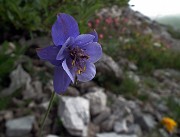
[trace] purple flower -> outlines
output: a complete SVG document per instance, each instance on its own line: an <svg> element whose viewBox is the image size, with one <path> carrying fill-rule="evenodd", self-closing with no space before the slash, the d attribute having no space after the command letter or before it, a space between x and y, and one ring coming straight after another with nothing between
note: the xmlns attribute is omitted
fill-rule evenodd
<svg viewBox="0 0 180 137"><path fill-rule="evenodd" d="M44 60L48 61L54 65L55 66L53 83L55 92L58 93L66 91L67 88L72 81L74 83L75 79L79 80L80 81L85 82L89 81L93 79L96 73L96 69L94 63L98 61L101 58L102 54L102 50L101 46L98 42L97 44L98 38L98 34L94 31L89 34L79 34L79 30L78 25L76 21L73 17L69 15L64 13L61 13L57 15L57 19L54 24L53 24L51 33L54 44L54 45L46 47L46 48L37 49L37 53L40 58Z"/></svg>

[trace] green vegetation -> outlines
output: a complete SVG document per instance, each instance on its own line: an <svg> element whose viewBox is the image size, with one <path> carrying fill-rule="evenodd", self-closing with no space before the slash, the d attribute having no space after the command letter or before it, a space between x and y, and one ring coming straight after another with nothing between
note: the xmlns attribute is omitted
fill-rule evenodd
<svg viewBox="0 0 180 137"><path fill-rule="evenodd" d="M170 116L176 119L177 121L179 119L180 113L180 102L177 98L176 101L174 97L170 97L165 100L166 101L166 105L167 105L171 113L170 112Z"/></svg>
<svg viewBox="0 0 180 137"><path fill-rule="evenodd" d="M91 16L95 14L95 11L106 6L110 6L115 5L123 6L127 5L127 4L129 0L117 0L113 1L109 0L105 1L99 0L94 1L88 0L50 0L52 1L46 0L33 0L35 1L29 0L1 0L0 3L0 26L4 26L0 28L0 35L6 38L6 35L11 36L14 34L24 35L24 34L28 35L30 32L32 37L33 35L32 31L33 32L49 32L51 27L50 27L56 18L56 16L55 15L61 12L68 13L75 17L79 22L80 28L82 32L86 31L87 21Z"/></svg>
<svg viewBox="0 0 180 137"><path fill-rule="evenodd" d="M18 60L21 55L25 52L26 48L26 46L21 46L15 43L7 42L6 41L1 45L0 50L0 88L1 90L1 86L6 86L8 85L4 79L7 79L8 76L11 71L15 68L16 60Z"/></svg>
<svg viewBox="0 0 180 137"><path fill-rule="evenodd" d="M162 44L160 43L158 44L160 47L155 46L155 41L151 41L153 40L151 36L143 35L139 36L135 36L128 44L123 46L122 50L123 50L126 57L128 57L129 60L131 60L136 63L139 68L141 72L147 73L152 71L156 69L170 68L174 68L175 69L180 70L180 62L178 61L180 57L180 53L179 52L175 52L167 48Z"/></svg>
<svg viewBox="0 0 180 137"><path fill-rule="evenodd" d="M146 23L142 24L142 29L140 29L135 25L128 25L129 18L115 18L109 17L102 19L100 18L102 17L95 17L94 21L89 22L91 23L91 27L95 29L99 32L100 44L101 42L105 53L109 54L111 56L117 61L122 57L127 58L131 61L135 62L139 69L139 71L145 74L151 72L156 69L170 68L174 68L175 69L180 70L180 62L178 61L180 57L180 53L179 52L175 52L169 49L171 45L163 39L156 39L151 35L153 34L144 34L143 29L144 28L148 27Z"/></svg>
<svg viewBox="0 0 180 137"><path fill-rule="evenodd" d="M126 96L132 97L137 96L138 92L138 88L139 88L137 83L132 79L127 76L126 75L122 82L120 86L114 85L111 87L115 89L113 91L116 93L120 94L120 93L125 95Z"/></svg>
<svg viewBox="0 0 180 137"><path fill-rule="evenodd" d="M12 98L17 98L21 97L22 88L21 90L21 88L19 89L12 94L13 95L2 97L0 97L0 111L8 108L15 107L11 104L14 104L12 102ZM20 106L15 106L18 107L22 107Z"/></svg>
<svg viewBox="0 0 180 137"><path fill-rule="evenodd" d="M171 35L172 37L176 39L180 39L180 29L174 29L174 28L170 26L169 25L167 30Z"/></svg>
<svg viewBox="0 0 180 137"><path fill-rule="evenodd" d="M127 97L136 97L138 94L138 90L139 88L137 83L132 79L128 77L129 76L125 74L122 82L121 82L118 80L112 77L105 75L107 76L97 76L96 79L97 83L102 86L116 94L122 94L126 96Z"/></svg>

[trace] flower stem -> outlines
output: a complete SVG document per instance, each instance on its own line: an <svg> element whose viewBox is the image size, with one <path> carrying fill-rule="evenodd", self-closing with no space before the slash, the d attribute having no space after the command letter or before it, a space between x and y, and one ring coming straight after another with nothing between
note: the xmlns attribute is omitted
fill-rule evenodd
<svg viewBox="0 0 180 137"><path fill-rule="evenodd" d="M50 110L52 106L55 95L55 92L52 92L52 93L48 107L47 111L46 111L45 115L41 121L40 126L41 126L40 131L40 137L42 137L42 132L45 122L46 119L49 114Z"/></svg>

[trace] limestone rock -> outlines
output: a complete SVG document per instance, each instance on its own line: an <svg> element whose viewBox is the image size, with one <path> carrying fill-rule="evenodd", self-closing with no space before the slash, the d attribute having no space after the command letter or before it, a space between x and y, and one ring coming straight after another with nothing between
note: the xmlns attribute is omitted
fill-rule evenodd
<svg viewBox="0 0 180 137"><path fill-rule="evenodd" d="M47 137L58 137L60 136L54 135L50 135L52 134L45 136Z"/></svg>
<svg viewBox="0 0 180 137"><path fill-rule="evenodd" d="M149 131L155 128L156 124L156 123L153 117L151 116L153 115L147 114L141 114L143 115L139 116L135 119L135 123L139 124L144 131Z"/></svg>
<svg viewBox="0 0 180 137"><path fill-rule="evenodd" d="M102 57L96 64L98 74L99 73L101 73L101 75L106 75L114 77L112 76L114 76L119 79L122 79L122 70L114 60L109 56L105 54L104 53Z"/></svg>
<svg viewBox="0 0 180 137"><path fill-rule="evenodd" d="M79 96L79 92L76 88L72 87L68 87L66 93L65 91L65 95L70 96L76 96L74 97Z"/></svg>
<svg viewBox="0 0 180 137"><path fill-rule="evenodd" d="M10 88L5 89L1 92L1 96L6 96L10 95L15 92L15 91L23 86L28 86L30 84L31 80L31 78L29 74L24 70L20 64L19 64L15 70L11 72L10 76L11 82L10 86L8 87Z"/></svg>
<svg viewBox="0 0 180 137"><path fill-rule="evenodd" d="M26 86L26 88L23 92L22 95L23 93L23 98L26 99L39 98L43 95L42 92L42 83L39 81L33 81L32 83L28 83Z"/></svg>
<svg viewBox="0 0 180 137"><path fill-rule="evenodd" d="M99 114L106 109L107 97L105 93L104 94L104 89L99 87L93 87L89 89L88 88L88 93L83 96L88 99L90 102L90 111L92 115L96 115Z"/></svg>
<svg viewBox="0 0 180 137"><path fill-rule="evenodd" d="M137 124L134 124L130 125L128 129L128 133L133 134L135 134L139 137L143 136L142 135L142 132L141 127Z"/></svg>
<svg viewBox="0 0 180 137"><path fill-rule="evenodd" d="M116 121L114 125L114 131L117 133L124 133L128 131L127 123L126 120L121 120L123 121Z"/></svg>
<svg viewBox="0 0 180 137"><path fill-rule="evenodd" d="M109 132L113 130L113 127L115 122L117 118L117 116L111 115L110 117L101 123L100 127L102 132Z"/></svg>
<svg viewBox="0 0 180 137"><path fill-rule="evenodd" d="M111 114L111 110L108 108L107 108L103 111L97 116L93 119L93 123L97 124L98 126L100 124L107 119L108 119L108 118Z"/></svg>
<svg viewBox="0 0 180 137"><path fill-rule="evenodd" d="M89 106L89 102L88 100L81 97L69 97L65 96L67 97L60 97L60 100L58 110L58 115L60 118L63 124L63 125L71 135L77 136L81 136L86 137L88 133L88 126L90 119Z"/></svg>
<svg viewBox="0 0 180 137"><path fill-rule="evenodd" d="M9 119L6 123L6 135L9 137L23 137L30 133L31 129L32 131L33 124L35 121L35 117L33 116L28 116L24 117L10 120Z"/></svg>
<svg viewBox="0 0 180 137"><path fill-rule="evenodd" d="M100 133L95 136L98 137L138 137L138 136L133 134L131 135L119 134L112 132L108 132L110 133Z"/></svg>

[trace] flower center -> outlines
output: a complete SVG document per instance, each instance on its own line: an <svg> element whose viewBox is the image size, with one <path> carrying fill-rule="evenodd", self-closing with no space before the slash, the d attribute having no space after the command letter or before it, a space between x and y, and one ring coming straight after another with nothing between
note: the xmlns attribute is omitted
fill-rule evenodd
<svg viewBox="0 0 180 137"><path fill-rule="evenodd" d="M89 57L84 51L84 50L78 47L74 47L76 48L70 49L70 56L72 60L72 66L76 66L77 70L76 73L79 74L80 74L86 70L86 60L90 58Z"/></svg>

